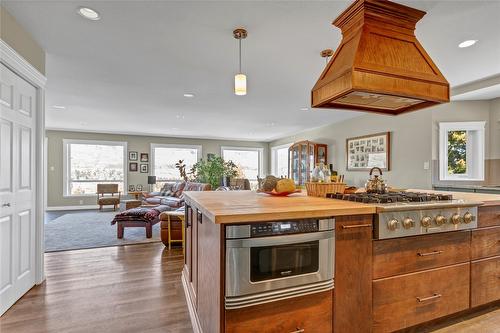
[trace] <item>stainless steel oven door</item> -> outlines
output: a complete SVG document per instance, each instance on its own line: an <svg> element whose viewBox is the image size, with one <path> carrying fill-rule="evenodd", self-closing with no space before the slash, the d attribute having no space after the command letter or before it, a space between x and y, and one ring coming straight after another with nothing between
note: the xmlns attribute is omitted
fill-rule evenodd
<svg viewBox="0 0 500 333"><path fill-rule="evenodd" d="M236 239L226 239L226 297L240 296L259 293L266 293L274 290L292 288L304 285L317 283L333 279L334 255L334 230L316 232L254 238ZM289 256L297 259L287 260Z"/></svg>

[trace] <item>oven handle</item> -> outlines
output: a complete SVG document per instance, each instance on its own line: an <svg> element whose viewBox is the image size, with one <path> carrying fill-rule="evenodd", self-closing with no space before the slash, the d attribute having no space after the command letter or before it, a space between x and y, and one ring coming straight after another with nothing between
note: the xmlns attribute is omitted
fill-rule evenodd
<svg viewBox="0 0 500 333"><path fill-rule="evenodd" d="M308 233L277 236L261 237L257 238L237 239L232 239L226 240L226 248L243 248L260 247L282 245L300 243L315 241L317 240L332 239L334 238L334 230L325 231Z"/></svg>

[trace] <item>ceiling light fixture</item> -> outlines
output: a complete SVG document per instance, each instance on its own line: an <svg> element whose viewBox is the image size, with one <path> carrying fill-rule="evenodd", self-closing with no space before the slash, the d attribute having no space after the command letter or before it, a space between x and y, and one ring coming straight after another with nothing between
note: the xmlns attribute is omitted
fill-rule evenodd
<svg viewBox="0 0 500 333"><path fill-rule="evenodd" d="M183 96L187 98L193 98L195 95L192 93L184 93Z"/></svg>
<svg viewBox="0 0 500 333"><path fill-rule="evenodd" d="M86 7L80 7L78 10L78 14L85 18L93 21L100 20L100 14L96 11L90 8Z"/></svg>
<svg viewBox="0 0 500 333"><path fill-rule="evenodd" d="M301 109L300 107L300 111L307 111L310 109L306 107L302 107Z"/></svg>
<svg viewBox="0 0 500 333"><path fill-rule="evenodd" d="M66 108L65 106L59 105L53 105L52 108L54 109L61 110L65 110Z"/></svg>
<svg viewBox="0 0 500 333"><path fill-rule="evenodd" d="M458 45L459 47L460 48L466 48L471 46L475 44L479 40L466 40L462 42Z"/></svg>
<svg viewBox="0 0 500 333"><path fill-rule="evenodd" d="M238 28L233 31L233 35L239 42L239 70L238 74L235 75L234 80L234 91L235 95L241 96L247 94L247 90L246 75L242 73L241 68L241 41L247 37L247 32L246 30L242 28Z"/></svg>

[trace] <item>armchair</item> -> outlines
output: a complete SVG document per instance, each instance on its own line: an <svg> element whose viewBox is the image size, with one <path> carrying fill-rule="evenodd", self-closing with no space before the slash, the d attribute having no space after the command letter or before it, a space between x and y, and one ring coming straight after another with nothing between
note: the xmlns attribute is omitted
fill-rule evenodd
<svg viewBox="0 0 500 333"><path fill-rule="evenodd" d="M120 203L121 196L121 192L118 191L118 184L97 184L97 202L99 206L99 211L102 211L102 207L105 205L114 205L114 212ZM116 197L115 194L119 194ZM111 194L111 196L108 195Z"/></svg>

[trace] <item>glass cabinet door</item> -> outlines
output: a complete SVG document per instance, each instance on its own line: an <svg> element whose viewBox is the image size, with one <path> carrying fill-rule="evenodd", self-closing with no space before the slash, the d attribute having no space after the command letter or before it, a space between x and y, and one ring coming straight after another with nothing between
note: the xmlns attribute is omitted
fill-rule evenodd
<svg viewBox="0 0 500 333"><path fill-rule="evenodd" d="M313 171L315 167L315 148L314 144L309 144L309 157L308 161L309 165L309 172L307 181L309 181L311 177Z"/></svg>
<svg viewBox="0 0 500 333"><path fill-rule="evenodd" d="M290 168L291 178L294 179L297 184L298 184L299 180L299 147L297 146L293 146L290 151Z"/></svg>
<svg viewBox="0 0 500 333"><path fill-rule="evenodd" d="M300 147L300 185L304 185L308 177L308 144L301 144Z"/></svg>

